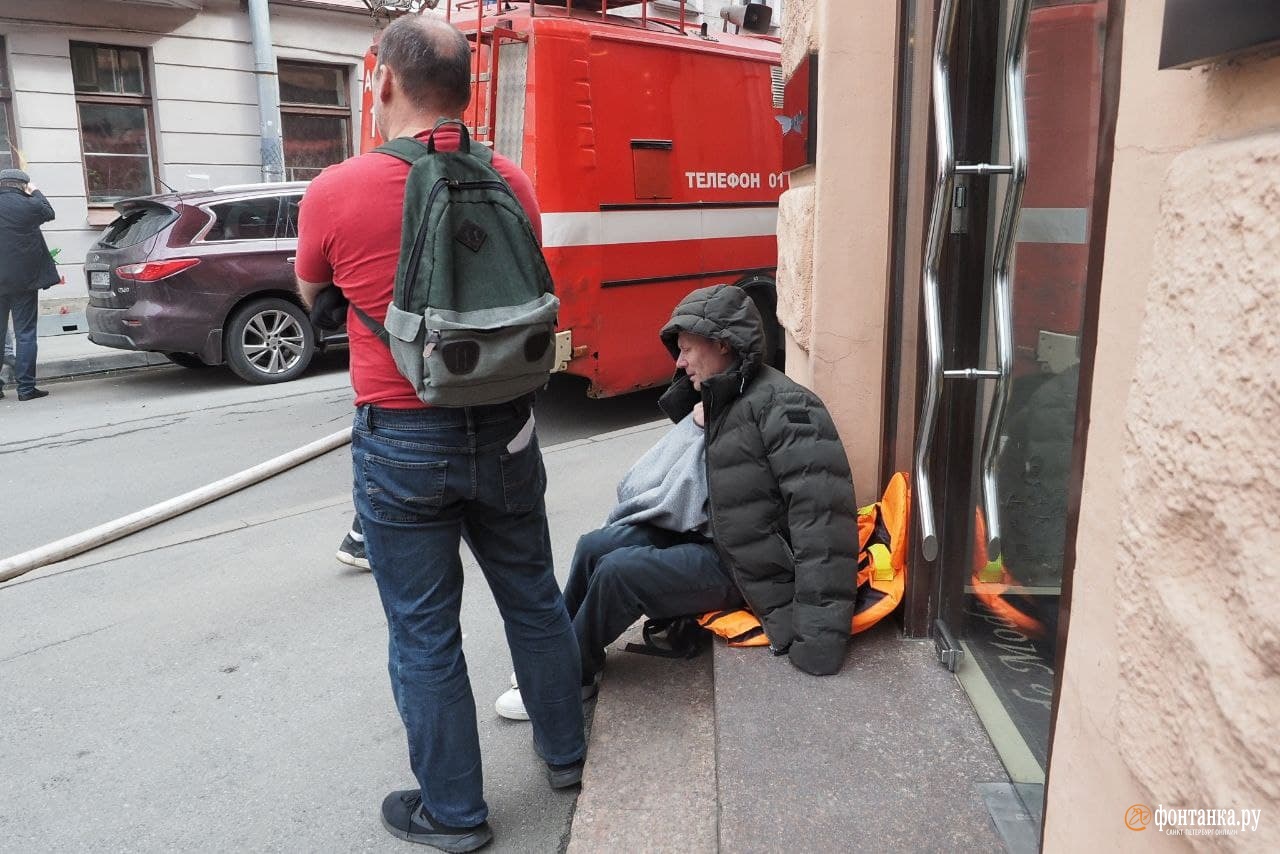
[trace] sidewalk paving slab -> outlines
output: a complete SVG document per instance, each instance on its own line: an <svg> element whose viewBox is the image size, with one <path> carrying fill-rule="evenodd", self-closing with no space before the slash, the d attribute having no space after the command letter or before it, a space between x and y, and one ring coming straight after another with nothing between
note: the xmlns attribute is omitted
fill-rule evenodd
<svg viewBox="0 0 1280 854"><path fill-rule="evenodd" d="M771 852L909 852L1002 851L1006 849L985 804L992 784L1008 787L1010 780L955 677L935 662L929 642L903 639L896 624L891 619L854 639L843 671L832 677L811 677L763 648L733 649L716 639L711 654L689 662L612 653L593 722L586 773L571 832L570 852L618 851Z"/></svg>
<svg viewBox="0 0 1280 854"><path fill-rule="evenodd" d="M718 641L715 646L715 702L721 850L735 852L831 851L904 852L1000 851L1005 848L986 808L981 784L1010 782L997 755L955 677L935 661L931 642L903 639L892 618L854 638L843 670L836 676L814 678L763 648L733 649Z"/></svg>
<svg viewBox="0 0 1280 854"><path fill-rule="evenodd" d="M705 653L695 660L675 660L623 652L626 642L642 642L638 624L610 648L593 722L582 791L577 804L568 853L675 851L698 854L717 851L717 804L711 655Z"/></svg>

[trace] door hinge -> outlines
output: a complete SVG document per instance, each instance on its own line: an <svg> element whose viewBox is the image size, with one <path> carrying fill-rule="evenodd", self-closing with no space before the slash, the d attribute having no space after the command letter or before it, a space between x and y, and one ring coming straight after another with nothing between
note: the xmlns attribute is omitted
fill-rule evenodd
<svg viewBox="0 0 1280 854"><path fill-rule="evenodd" d="M964 651L958 644L950 631L942 620L938 618L935 622L935 652L939 661L952 673L956 671L963 657Z"/></svg>

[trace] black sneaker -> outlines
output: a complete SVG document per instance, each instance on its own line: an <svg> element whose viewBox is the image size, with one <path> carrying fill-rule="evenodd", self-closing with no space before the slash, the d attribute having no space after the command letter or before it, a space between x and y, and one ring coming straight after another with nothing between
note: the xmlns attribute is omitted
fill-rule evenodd
<svg viewBox="0 0 1280 854"><path fill-rule="evenodd" d="M551 787L555 789L569 788L581 784L585 760L580 760L566 765L558 765L550 763L546 763L549 782Z"/></svg>
<svg viewBox="0 0 1280 854"><path fill-rule="evenodd" d="M581 783L585 762L585 758L566 764L554 764L546 761L542 751L535 740L532 741L534 751L546 766L549 782L552 788L557 789L573 787Z"/></svg>
<svg viewBox="0 0 1280 854"><path fill-rule="evenodd" d="M390 793L384 800L381 810L382 823L391 834L403 840L428 845L447 852L470 852L481 848L492 840L492 831L487 822L468 828L454 828L435 822L422 808L420 790L404 790Z"/></svg>
<svg viewBox="0 0 1280 854"><path fill-rule="evenodd" d="M366 555L365 542L354 539L349 532L342 542L335 556L339 562L359 569L370 570L370 565Z"/></svg>
<svg viewBox="0 0 1280 854"><path fill-rule="evenodd" d="M18 401L27 401L47 397L50 392L36 388L30 390L25 392L21 391L18 392Z"/></svg>

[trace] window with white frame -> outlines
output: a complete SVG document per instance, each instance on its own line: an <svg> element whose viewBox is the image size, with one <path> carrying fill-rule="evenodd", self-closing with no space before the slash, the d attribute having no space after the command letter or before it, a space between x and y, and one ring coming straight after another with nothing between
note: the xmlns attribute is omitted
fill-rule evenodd
<svg viewBox="0 0 1280 854"><path fill-rule="evenodd" d="M278 61L283 139L284 166L287 180L308 180L315 177L323 168L346 159L351 153L351 112L347 68L342 66L292 61Z"/></svg>
<svg viewBox="0 0 1280 854"><path fill-rule="evenodd" d="M136 48L78 43L71 43L71 58L85 172L90 205L107 205L125 198L156 192L151 96L146 72L145 51Z"/></svg>

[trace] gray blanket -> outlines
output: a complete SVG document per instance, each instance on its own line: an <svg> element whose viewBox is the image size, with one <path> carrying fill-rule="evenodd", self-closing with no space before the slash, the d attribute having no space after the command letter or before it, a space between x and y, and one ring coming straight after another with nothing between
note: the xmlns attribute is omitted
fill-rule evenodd
<svg viewBox="0 0 1280 854"><path fill-rule="evenodd" d="M620 482L617 490L618 502L609 515L606 524L647 524L677 532L703 532L707 525L707 504L708 494L705 463L705 430L695 424L691 413L672 428L665 436L640 458Z"/></svg>

